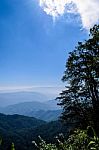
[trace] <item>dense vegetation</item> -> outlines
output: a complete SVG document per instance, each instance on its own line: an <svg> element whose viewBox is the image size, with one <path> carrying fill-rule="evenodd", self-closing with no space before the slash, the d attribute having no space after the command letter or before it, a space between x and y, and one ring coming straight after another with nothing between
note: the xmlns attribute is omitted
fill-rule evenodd
<svg viewBox="0 0 99 150"><path fill-rule="evenodd" d="M94 131L91 127L87 127L89 128L86 130L80 130L78 129L74 131L74 134L70 135L68 139L66 140L62 134L59 135L57 139L56 137L56 143L52 144L48 144L40 137L39 136L40 142L38 145L34 140L33 142L36 148L37 146L37 149L42 150L99 150L99 139L96 135Z"/></svg>
<svg viewBox="0 0 99 150"><path fill-rule="evenodd" d="M72 127L67 124L66 126L62 126L64 125L62 123L58 121L54 121L49 123L47 123L44 121L40 120L30 117L28 117L20 115L8 115L0 114L0 134L3 140L2 142L1 149L2 150L11 150L11 145L13 146L12 142L14 143L15 147L16 150L34 150L36 149L32 143L33 140L38 141L38 137L39 135L45 140L48 142L53 142L54 144L55 140L54 137L60 133L64 133L64 135L67 135L71 129Z"/></svg>

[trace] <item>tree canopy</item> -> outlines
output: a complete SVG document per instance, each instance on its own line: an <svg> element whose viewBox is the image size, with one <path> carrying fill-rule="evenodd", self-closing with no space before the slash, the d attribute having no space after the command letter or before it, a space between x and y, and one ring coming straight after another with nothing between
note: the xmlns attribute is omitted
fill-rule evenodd
<svg viewBox="0 0 99 150"><path fill-rule="evenodd" d="M71 122L78 121L82 124L84 123L84 124L88 125L90 124L94 126L96 130L99 130L99 114L98 116L99 110L99 25L95 25L90 31L89 39L88 39L83 42L78 42L78 44L72 52L70 52L68 60L66 62L66 66L65 71L63 76L62 81L66 83L65 90L61 92L59 97L58 98L60 101L59 106L60 104L63 108L62 118L64 121L71 120Z"/></svg>

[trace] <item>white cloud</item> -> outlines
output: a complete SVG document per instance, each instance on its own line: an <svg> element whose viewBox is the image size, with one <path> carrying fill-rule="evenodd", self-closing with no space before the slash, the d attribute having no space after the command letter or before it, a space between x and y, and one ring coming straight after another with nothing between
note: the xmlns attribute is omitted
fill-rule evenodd
<svg viewBox="0 0 99 150"><path fill-rule="evenodd" d="M57 17L61 16L65 13L72 13L79 14L82 22L83 27L88 29L94 25L95 23L99 23L99 0L40 0L40 5L47 14L52 16L54 20Z"/></svg>

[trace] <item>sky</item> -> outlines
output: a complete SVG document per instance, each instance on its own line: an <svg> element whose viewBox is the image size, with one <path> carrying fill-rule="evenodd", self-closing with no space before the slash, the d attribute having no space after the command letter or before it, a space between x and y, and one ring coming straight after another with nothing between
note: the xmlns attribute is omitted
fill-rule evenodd
<svg viewBox="0 0 99 150"><path fill-rule="evenodd" d="M78 41L84 41L88 36L89 28L93 26L94 24L99 23L99 0L0 0L0 90L17 89L27 88L34 87L52 87L59 88L64 86L61 80L63 73L65 69L65 63L68 57L69 52L73 50L77 44Z"/></svg>

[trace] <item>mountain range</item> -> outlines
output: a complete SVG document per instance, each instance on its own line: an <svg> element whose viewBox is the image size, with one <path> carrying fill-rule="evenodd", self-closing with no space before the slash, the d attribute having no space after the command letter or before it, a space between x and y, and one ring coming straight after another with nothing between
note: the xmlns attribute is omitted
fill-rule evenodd
<svg viewBox="0 0 99 150"><path fill-rule="evenodd" d="M48 100L48 97L45 95L41 93L37 92L33 92L29 91L31 92L25 91L18 91L16 92L10 92L4 93L0 93L0 107L5 107L6 106L15 104L25 102L35 101L38 102L36 101L43 102L44 102Z"/></svg>
<svg viewBox="0 0 99 150"><path fill-rule="evenodd" d="M36 150L35 146L31 142L34 141L38 142L38 137L39 135L45 140L48 142L55 142L55 138L53 138L59 134L59 133L63 133L67 136L72 126L71 126L67 124L64 126L58 119L61 114L62 110L57 105L57 101L55 100L51 100L47 101L46 98L44 99L43 95L38 95L38 93L24 92L18 92L14 93L0 93L0 113L0 136L3 140L2 144L0 148L3 150L11 150L11 143L14 142L15 146L15 150Z"/></svg>
<svg viewBox="0 0 99 150"><path fill-rule="evenodd" d="M48 103L46 102L47 103L35 102L36 101L31 102L17 103L19 104L10 105L5 107L1 107L0 110L1 113L8 114L12 115L15 114L23 115L38 118L36 119L40 119L46 121L50 121L57 120L59 116L60 116L62 111L60 110L62 109L58 109L58 107L56 103L57 102L53 102L55 101L54 100L48 101Z"/></svg>
<svg viewBox="0 0 99 150"><path fill-rule="evenodd" d="M2 102L4 103L0 105L3 107L0 107L0 112L5 114L9 114L11 115L16 114L28 116L34 117L38 119L40 119L46 121L50 121L57 120L61 114L61 110L60 109L58 105L57 107L57 101L55 100L51 100L47 101L46 99L46 102L43 98L44 98L43 95L37 94L39 93L29 92L17 92L13 93L0 93L0 102L4 101ZM17 104L8 105L9 100L11 102L13 99L14 103L17 102ZM38 101L34 101L35 99ZM28 100L32 100L33 101L30 101ZM29 101L24 101L27 100ZM23 101L25 102L20 102ZM42 98L42 102L41 101Z"/></svg>

